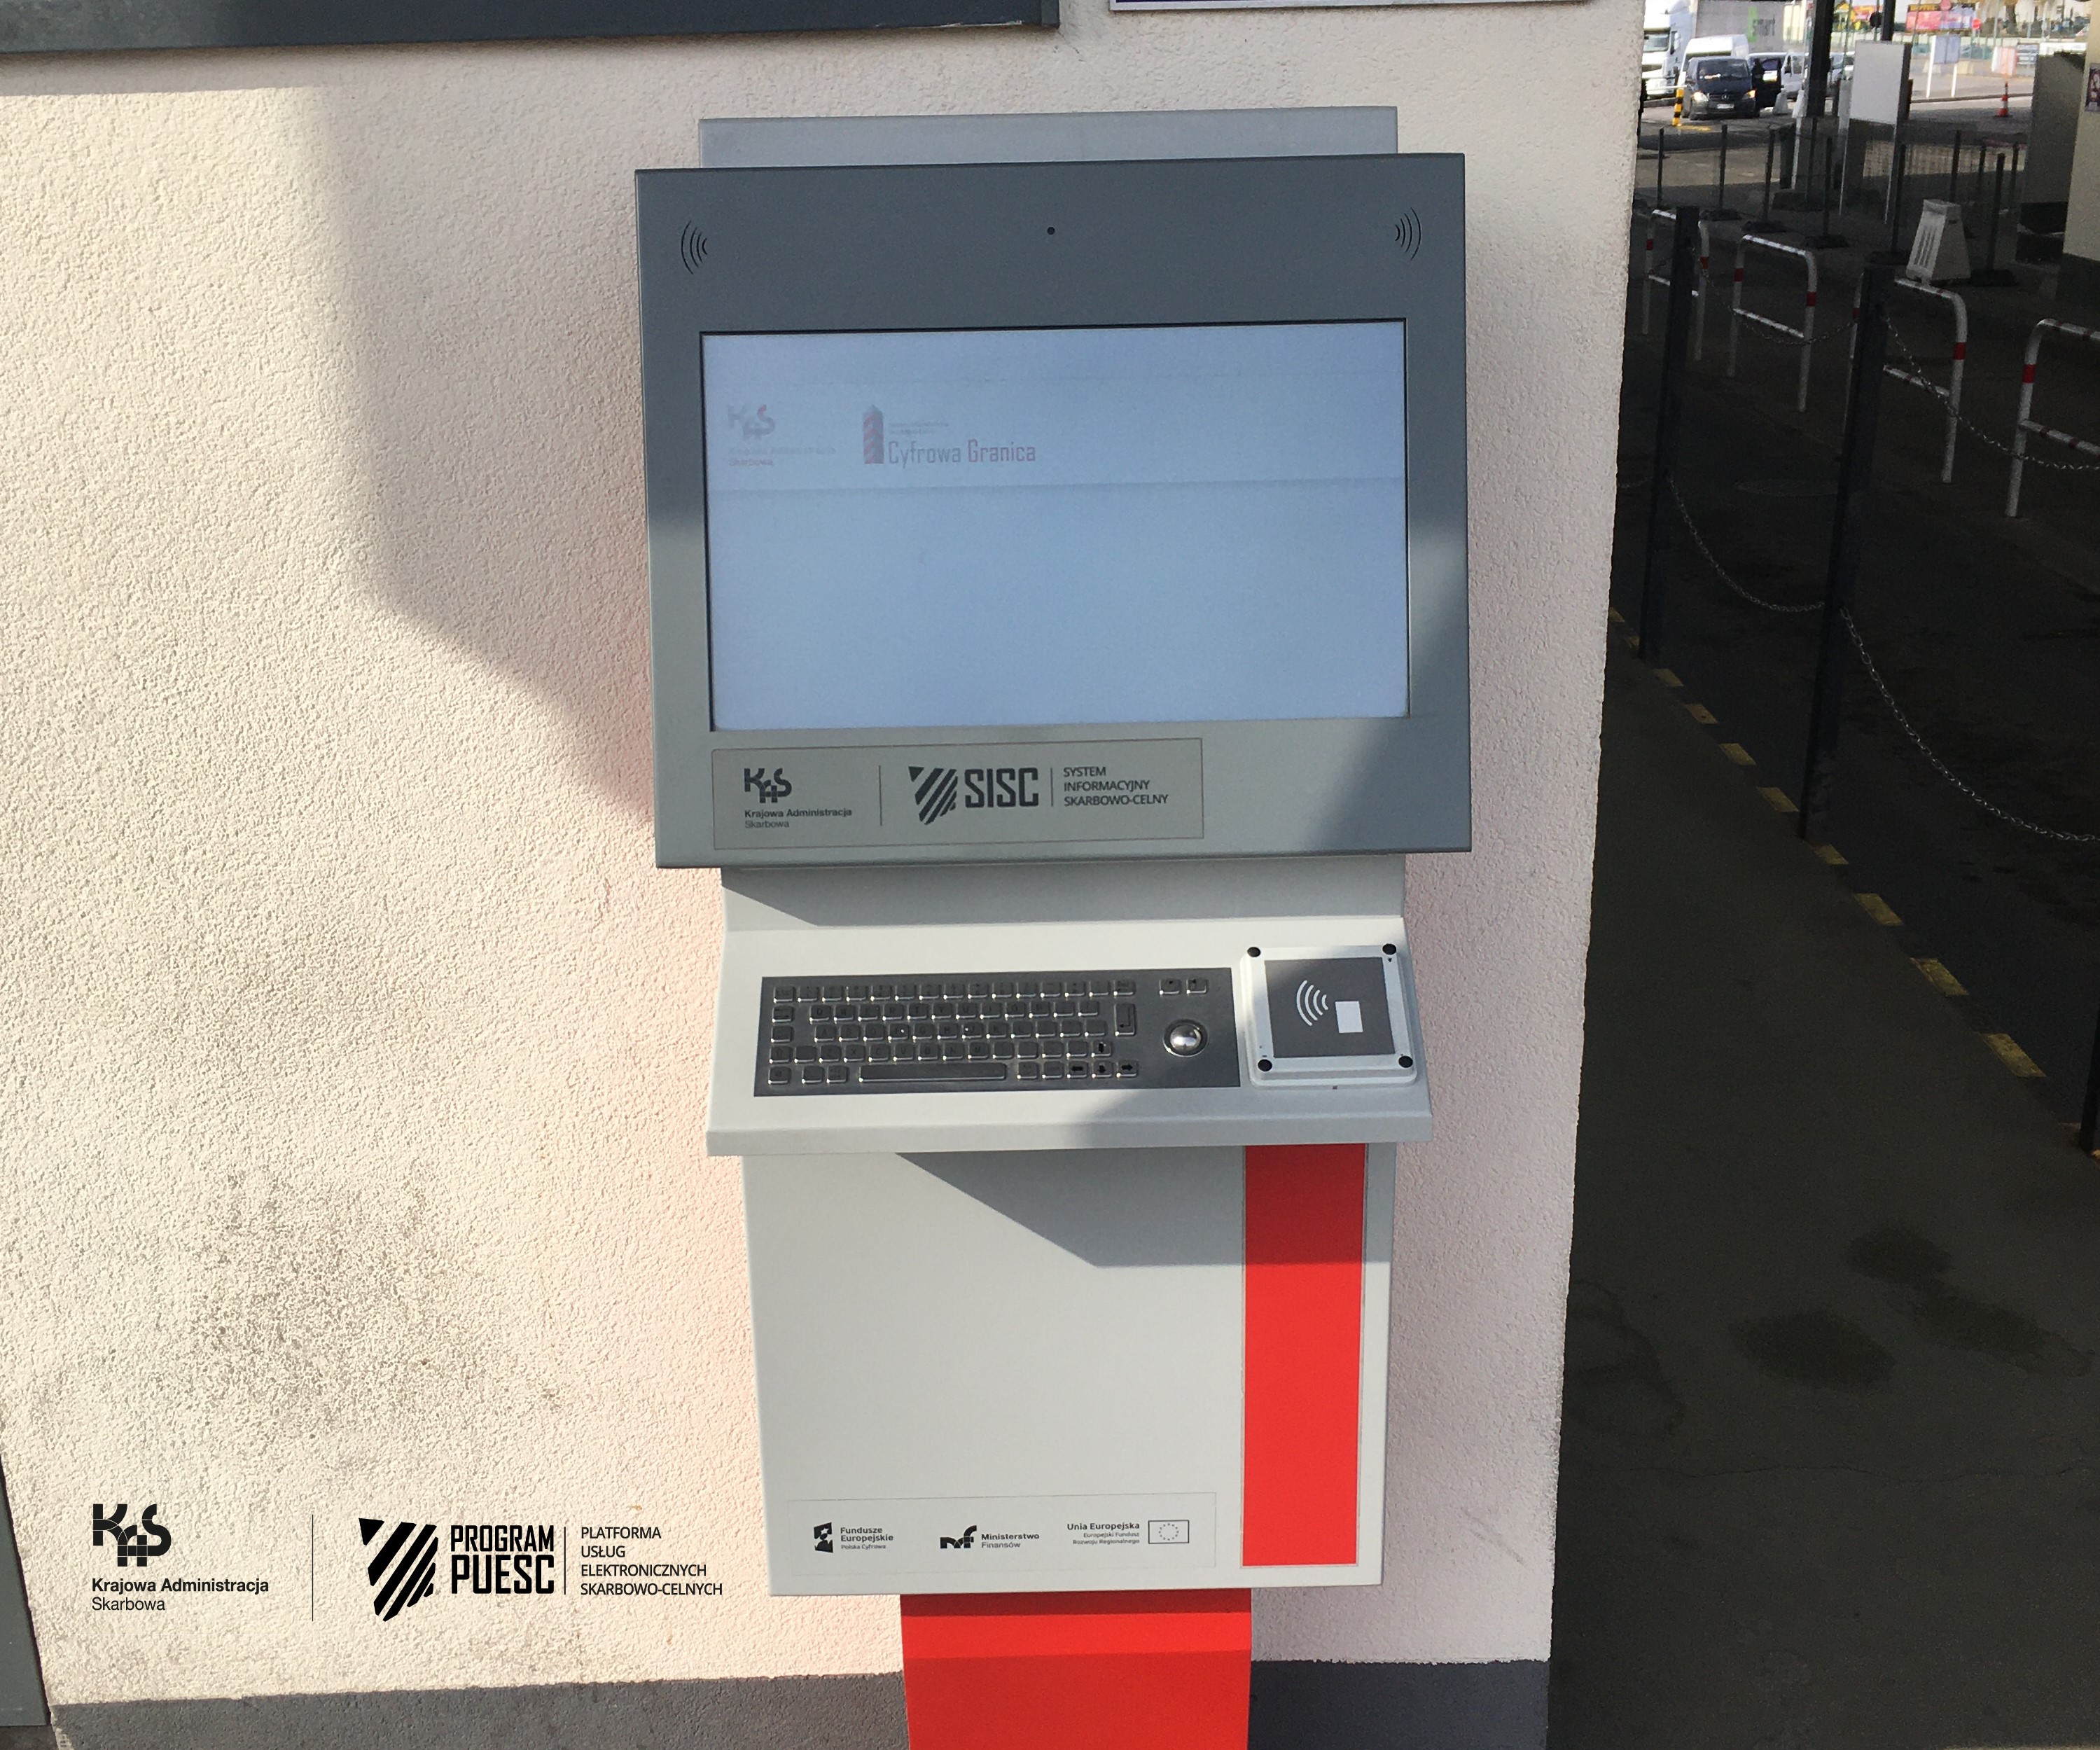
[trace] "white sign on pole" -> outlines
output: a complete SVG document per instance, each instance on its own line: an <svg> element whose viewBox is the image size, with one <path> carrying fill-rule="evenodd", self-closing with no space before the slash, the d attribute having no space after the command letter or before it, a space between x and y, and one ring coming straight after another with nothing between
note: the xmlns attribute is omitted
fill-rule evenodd
<svg viewBox="0 0 2100 1750"><path fill-rule="evenodd" d="M1854 64L1851 81L1851 119L1895 126L1901 119L1904 99L1910 75L1910 46L1907 43L1855 41L1852 51Z"/></svg>

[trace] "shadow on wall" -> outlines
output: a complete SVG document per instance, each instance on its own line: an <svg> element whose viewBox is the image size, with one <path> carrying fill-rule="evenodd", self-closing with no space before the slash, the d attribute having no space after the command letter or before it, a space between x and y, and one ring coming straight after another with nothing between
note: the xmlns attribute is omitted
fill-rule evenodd
<svg viewBox="0 0 2100 1750"><path fill-rule="evenodd" d="M358 399L348 449L358 458L372 556L366 575L390 608L560 707L590 783L641 820L651 812L646 569L631 173L662 153L648 143L668 114L690 115L691 99L660 105L637 91L633 51L562 55L562 79L505 84L508 109L491 104L491 62L405 50L388 52L387 77L357 77L316 90L315 156L329 236L319 247L338 283L341 338ZM635 131L629 148L604 138L608 118Z"/></svg>
<svg viewBox="0 0 2100 1750"><path fill-rule="evenodd" d="M796 1750L906 1750L902 1682L889 1676L729 1680L95 1704L60 1710L56 1722L73 1750L494 1750L527 1745L612 1750L730 1750L730 1747L793 1746Z"/></svg>
<svg viewBox="0 0 2100 1750"><path fill-rule="evenodd" d="M59 1723L73 1750L505 1750L527 1744L575 1750L907 1750L902 1682L895 1675L757 1679L103 1704L65 1709ZM1546 1665L1533 1662L1458 1665L1348 1664L1290 1661L1253 1665L1249 1750L1535 1750L1546 1741Z"/></svg>

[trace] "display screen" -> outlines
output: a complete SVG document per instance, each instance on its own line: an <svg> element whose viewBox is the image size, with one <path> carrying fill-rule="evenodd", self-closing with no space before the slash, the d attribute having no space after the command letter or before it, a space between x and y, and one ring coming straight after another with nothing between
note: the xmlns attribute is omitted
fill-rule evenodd
<svg viewBox="0 0 2100 1750"><path fill-rule="evenodd" d="M870 730L1401 716L1408 710L1404 324L1374 322L1119 328L712 336L703 339L709 608L715 727L726 730Z"/></svg>

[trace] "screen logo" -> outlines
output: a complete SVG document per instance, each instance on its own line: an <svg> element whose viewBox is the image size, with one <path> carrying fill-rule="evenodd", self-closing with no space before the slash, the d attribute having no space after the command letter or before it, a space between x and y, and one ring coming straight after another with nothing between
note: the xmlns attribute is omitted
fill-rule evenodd
<svg viewBox="0 0 2100 1750"><path fill-rule="evenodd" d="M814 1553L835 1553L834 1522L825 1522L814 1526L812 1531Z"/></svg>
<svg viewBox="0 0 2100 1750"><path fill-rule="evenodd" d="M867 465L880 465L885 461L885 419L881 408L871 406L863 415L863 462Z"/></svg>
<svg viewBox="0 0 2100 1750"><path fill-rule="evenodd" d="M769 804L783 800L792 793L793 785L784 775L784 768L775 767L769 778L764 767L755 769L743 768L743 791L747 793L756 792L761 802Z"/></svg>
<svg viewBox="0 0 2100 1750"><path fill-rule="evenodd" d="M965 1528L958 1536L941 1536L939 1539L939 1547L943 1549L969 1550L975 1547L977 1526L973 1524Z"/></svg>
<svg viewBox="0 0 2100 1750"><path fill-rule="evenodd" d="M770 435L776 429L776 421L770 415L765 404L759 403L755 408L748 404L726 408L728 421L738 429L747 441L757 441Z"/></svg>
<svg viewBox="0 0 2100 1750"><path fill-rule="evenodd" d="M911 766L908 769L910 779L915 786L913 797L920 823L929 826L957 808L960 774L953 768Z"/></svg>

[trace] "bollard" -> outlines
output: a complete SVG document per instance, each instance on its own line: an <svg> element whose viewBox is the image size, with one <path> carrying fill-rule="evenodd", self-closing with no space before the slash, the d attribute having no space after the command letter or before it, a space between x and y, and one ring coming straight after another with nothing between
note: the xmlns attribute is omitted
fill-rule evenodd
<svg viewBox="0 0 2100 1750"><path fill-rule="evenodd" d="M1696 207L1681 206L1676 209L1671 247L1670 278L1640 605L1639 654L1651 663L1661 661L1666 573L1674 492L1674 469L1682 420L1683 381L1691 328L1696 258L1701 247L1701 215Z"/></svg>
<svg viewBox="0 0 2100 1750"><path fill-rule="evenodd" d="M1848 239L1834 231L1831 221L1831 193L1834 172L1835 141L1826 139L1824 143L1822 178L1822 215L1819 234L1808 240L1811 246L1817 249L1846 247ZM1812 136L1811 151L1813 156L1814 140Z"/></svg>
<svg viewBox="0 0 2100 1750"><path fill-rule="evenodd" d="M1657 146L1657 183L1656 205L1661 206L1667 205L1664 196L1664 165L1666 150L1667 130L1659 126Z"/></svg>
<svg viewBox="0 0 2100 1750"><path fill-rule="evenodd" d="M1780 228L1771 219L1774 175L1779 130L1776 126L1767 130L1766 153L1762 198L1759 218L1745 224L1745 230L1752 232L1769 232Z"/></svg>
<svg viewBox="0 0 2100 1750"><path fill-rule="evenodd" d="M1904 174L1907 164L1908 142L1899 134L1894 143L1890 179L1888 250L1891 255L1898 253L1904 198Z"/></svg>
<svg viewBox="0 0 2100 1750"><path fill-rule="evenodd" d="M1715 202L1710 217L1716 218L1732 219L1740 217L1727 203L1727 177L1728 148L1728 124L1724 121L1720 125Z"/></svg>
<svg viewBox="0 0 2100 1750"><path fill-rule="evenodd" d="M2004 152L1996 153L1992 183L1992 204L1984 265L1970 276L1970 284L1979 286L2004 286L2016 284L2016 278L2010 271L1999 269L1996 263L2000 218L2003 209L2006 162Z"/></svg>
<svg viewBox="0 0 2100 1750"><path fill-rule="evenodd" d="M2100 1156L2100 1022L2096 1024L2092 1055L2078 1139L2080 1148L2090 1154Z"/></svg>
<svg viewBox="0 0 2100 1750"><path fill-rule="evenodd" d="M1954 133L1948 183L1948 199L1950 203L1959 204L1960 197L1958 187L1961 143L1961 130L1957 128Z"/></svg>
<svg viewBox="0 0 2100 1750"><path fill-rule="evenodd" d="M1849 644L1846 621L1852 602L1864 550L1882 380L1888 344L1887 301L1893 267L1886 262L1871 261L1863 271L1846 422L1838 465L1838 497L1811 703L1807 751L1802 782L1800 836L1814 843L1824 843L1834 779Z"/></svg>

